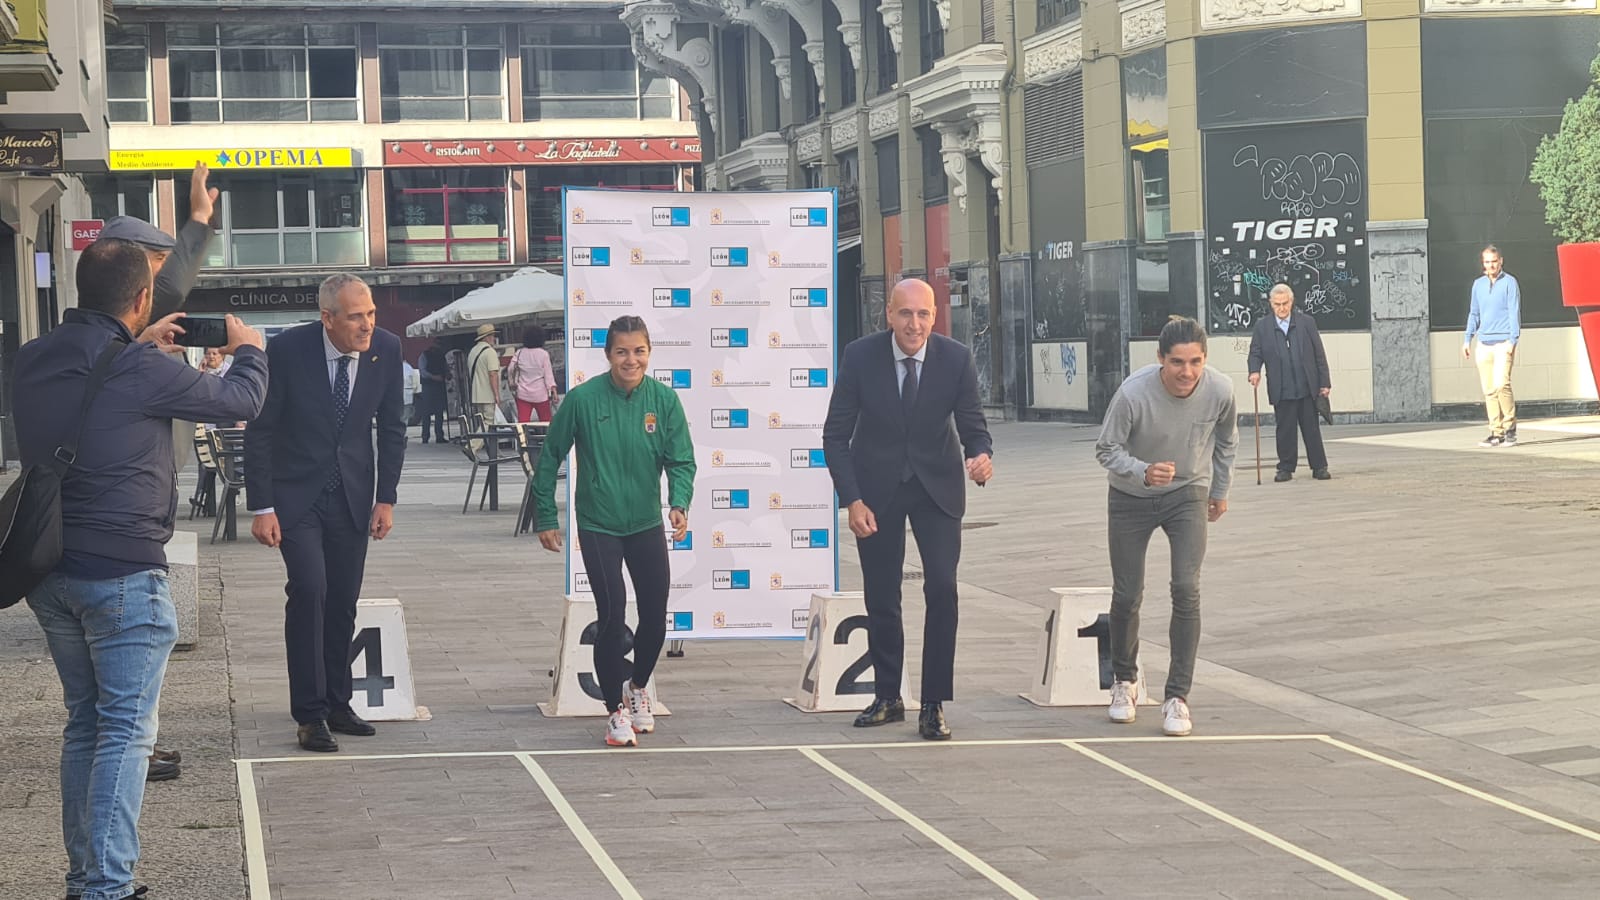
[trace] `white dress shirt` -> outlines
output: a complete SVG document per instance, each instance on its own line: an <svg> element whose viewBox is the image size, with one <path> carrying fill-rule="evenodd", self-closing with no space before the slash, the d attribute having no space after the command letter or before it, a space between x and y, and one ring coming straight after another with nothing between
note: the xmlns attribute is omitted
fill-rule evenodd
<svg viewBox="0 0 1600 900"><path fill-rule="evenodd" d="M916 354L906 354L897 342L891 338L891 345L893 349L897 381L899 393L903 396L906 375L905 368L902 361L908 358L916 360L916 372L920 386L921 369L924 365L927 348L927 341L923 344Z"/></svg>
<svg viewBox="0 0 1600 900"><path fill-rule="evenodd" d="M346 398L347 402L352 395L357 375L360 354L356 352L342 353L332 344L325 327L322 332L322 339L327 363L330 391L336 382L337 376L337 360L342 356L349 358L351 362L346 366L350 392Z"/></svg>
<svg viewBox="0 0 1600 900"><path fill-rule="evenodd" d="M346 366L349 389L346 400L352 396L357 375L360 354L356 352L342 353L332 344L324 327L321 333L324 349L331 393L337 378L337 362L340 357L348 357L351 362ZM250 510L253 515L262 515L275 512L275 508L269 507L264 509Z"/></svg>

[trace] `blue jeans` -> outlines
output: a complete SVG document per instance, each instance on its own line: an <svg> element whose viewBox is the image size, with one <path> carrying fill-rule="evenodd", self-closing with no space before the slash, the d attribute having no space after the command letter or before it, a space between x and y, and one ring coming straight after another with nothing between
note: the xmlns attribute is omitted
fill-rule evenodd
<svg viewBox="0 0 1600 900"><path fill-rule="evenodd" d="M149 756L156 740L158 699L167 661L179 633L166 570L152 569L115 579L89 580L53 573L26 598L43 629L62 684L68 719L64 731L60 767L63 833L68 857L67 892L91 900L120 900L133 894L133 870L139 855L137 824L142 804Z"/></svg>

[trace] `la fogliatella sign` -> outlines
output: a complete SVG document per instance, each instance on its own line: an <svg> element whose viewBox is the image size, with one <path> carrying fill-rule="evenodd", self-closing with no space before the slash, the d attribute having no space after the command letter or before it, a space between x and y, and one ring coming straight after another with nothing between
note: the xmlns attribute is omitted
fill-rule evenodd
<svg viewBox="0 0 1600 900"><path fill-rule="evenodd" d="M43 130L0 130L0 171L59 171L63 170L62 133L59 129Z"/></svg>
<svg viewBox="0 0 1600 900"><path fill-rule="evenodd" d="M591 164L692 164L701 162L701 144L698 137L650 137L646 138L600 138L576 139L387 141L383 145L384 165L391 167L420 166L479 166L494 165L517 166Z"/></svg>

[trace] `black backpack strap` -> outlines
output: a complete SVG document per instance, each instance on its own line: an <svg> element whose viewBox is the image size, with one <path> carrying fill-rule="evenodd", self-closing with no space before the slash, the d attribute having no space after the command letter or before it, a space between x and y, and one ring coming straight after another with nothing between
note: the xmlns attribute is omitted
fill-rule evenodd
<svg viewBox="0 0 1600 900"><path fill-rule="evenodd" d="M100 353L90 373L80 407L78 427L72 440L57 447L53 454L52 465L60 478L76 460L77 448L81 440L91 405L102 387L114 359L128 344L119 337L112 340Z"/></svg>

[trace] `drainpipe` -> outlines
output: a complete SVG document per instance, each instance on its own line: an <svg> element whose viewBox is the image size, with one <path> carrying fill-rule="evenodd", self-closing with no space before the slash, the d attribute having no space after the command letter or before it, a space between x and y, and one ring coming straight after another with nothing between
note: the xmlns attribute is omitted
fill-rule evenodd
<svg viewBox="0 0 1600 900"><path fill-rule="evenodd" d="M1015 0L1008 0L1001 10L1005 18L1007 42L1006 51L1006 66L1000 86L1001 138L1005 152L1002 158L1002 183L1009 199L1004 212L1002 248L996 248L1001 252L1009 252L1013 242L1013 218L1010 208L1016 197L1016 188L1011 177L1011 164L1012 152L1011 125L1012 117L1011 100L1015 85L1017 46L1015 15Z"/></svg>

